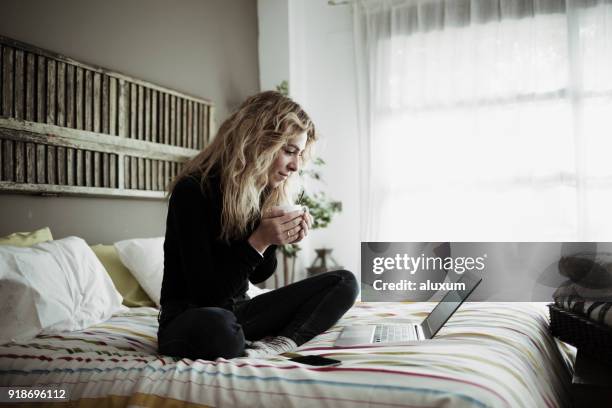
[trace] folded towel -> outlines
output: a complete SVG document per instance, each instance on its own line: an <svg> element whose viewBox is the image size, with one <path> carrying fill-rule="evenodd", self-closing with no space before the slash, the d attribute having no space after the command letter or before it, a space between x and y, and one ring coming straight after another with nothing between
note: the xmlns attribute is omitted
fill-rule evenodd
<svg viewBox="0 0 612 408"><path fill-rule="evenodd" d="M554 292L553 297L556 305L565 309L585 316L595 321L612 327L612 253L583 252L563 257L558 261L559 273L569 279Z"/></svg>

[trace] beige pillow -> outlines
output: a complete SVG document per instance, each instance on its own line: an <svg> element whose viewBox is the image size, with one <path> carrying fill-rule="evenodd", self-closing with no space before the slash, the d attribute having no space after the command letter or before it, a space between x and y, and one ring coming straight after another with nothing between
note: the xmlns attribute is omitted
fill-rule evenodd
<svg viewBox="0 0 612 408"><path fill-rule="evenodd" d="M27 247L43 242L48 241L52 241L53 239L51 232L48 226L43 228L32 232L16 232L6 236L0 238L0 245L10 245L23 247Z"/></svg>
<svg viewBox="0 0 612 408"><path fill-rule="evenodd" d="M105 268L119 293L123 296L123 305L130 307L139 307L141 306L156 307L155 303L148 296L128 269L124 265L121 261L117 252L113 245L104 245L100 244L91 246L91 248Z"/></svg>

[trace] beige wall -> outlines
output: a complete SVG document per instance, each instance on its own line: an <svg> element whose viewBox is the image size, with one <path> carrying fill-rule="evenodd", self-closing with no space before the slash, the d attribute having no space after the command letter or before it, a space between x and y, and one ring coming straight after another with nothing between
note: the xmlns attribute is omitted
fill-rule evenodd
<svg viewBox="0 0 612 408"><path fill-rule="evenodd" d="M257 9L255 0L109 0L101 1L63 0L22 0L2 3L0 17L0 34L86 62L211 100L215 103L217 124L247 96L258 92ZM15 231L50 226L55 238L71 235L81 236L90 243L110 243L121 239L164 235L165 229L166 203L161 201L64 197L46 197L6 194L0 194L0 236Z"/></svg>

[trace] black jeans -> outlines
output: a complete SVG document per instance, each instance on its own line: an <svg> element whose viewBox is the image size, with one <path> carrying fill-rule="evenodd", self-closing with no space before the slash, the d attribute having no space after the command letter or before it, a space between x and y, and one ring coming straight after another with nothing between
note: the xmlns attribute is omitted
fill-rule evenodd
<svg viewBox="0 0 612 408"><path fill-rule="evenodd" d="M283 336L293 339L299 346L333 326L354 303L358 293L358 284L353 274L345 269L320 274L235 304L233 311L218 307L192 307L182 311L162 309L158 334L159 353L171 356L213 360L219 357L231 358L243 355L245 346L245 340L258 340L266 336Z"/></svg>

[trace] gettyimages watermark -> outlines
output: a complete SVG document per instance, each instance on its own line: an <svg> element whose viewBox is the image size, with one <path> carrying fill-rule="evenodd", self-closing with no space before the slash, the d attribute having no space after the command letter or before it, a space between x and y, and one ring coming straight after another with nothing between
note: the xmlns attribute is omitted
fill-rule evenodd
<svg viewBox="0 0 612 408"><path fill-rule="evenodd" d="M470 297L470 301L550 302L560 297L578 296L588 301L612 301L612 243L605 242L422 242L361 242L361 284L363 301L439 301L446 292L453 290L462 291L466 289L460 277L466 273L484 280Z"/></svg>

